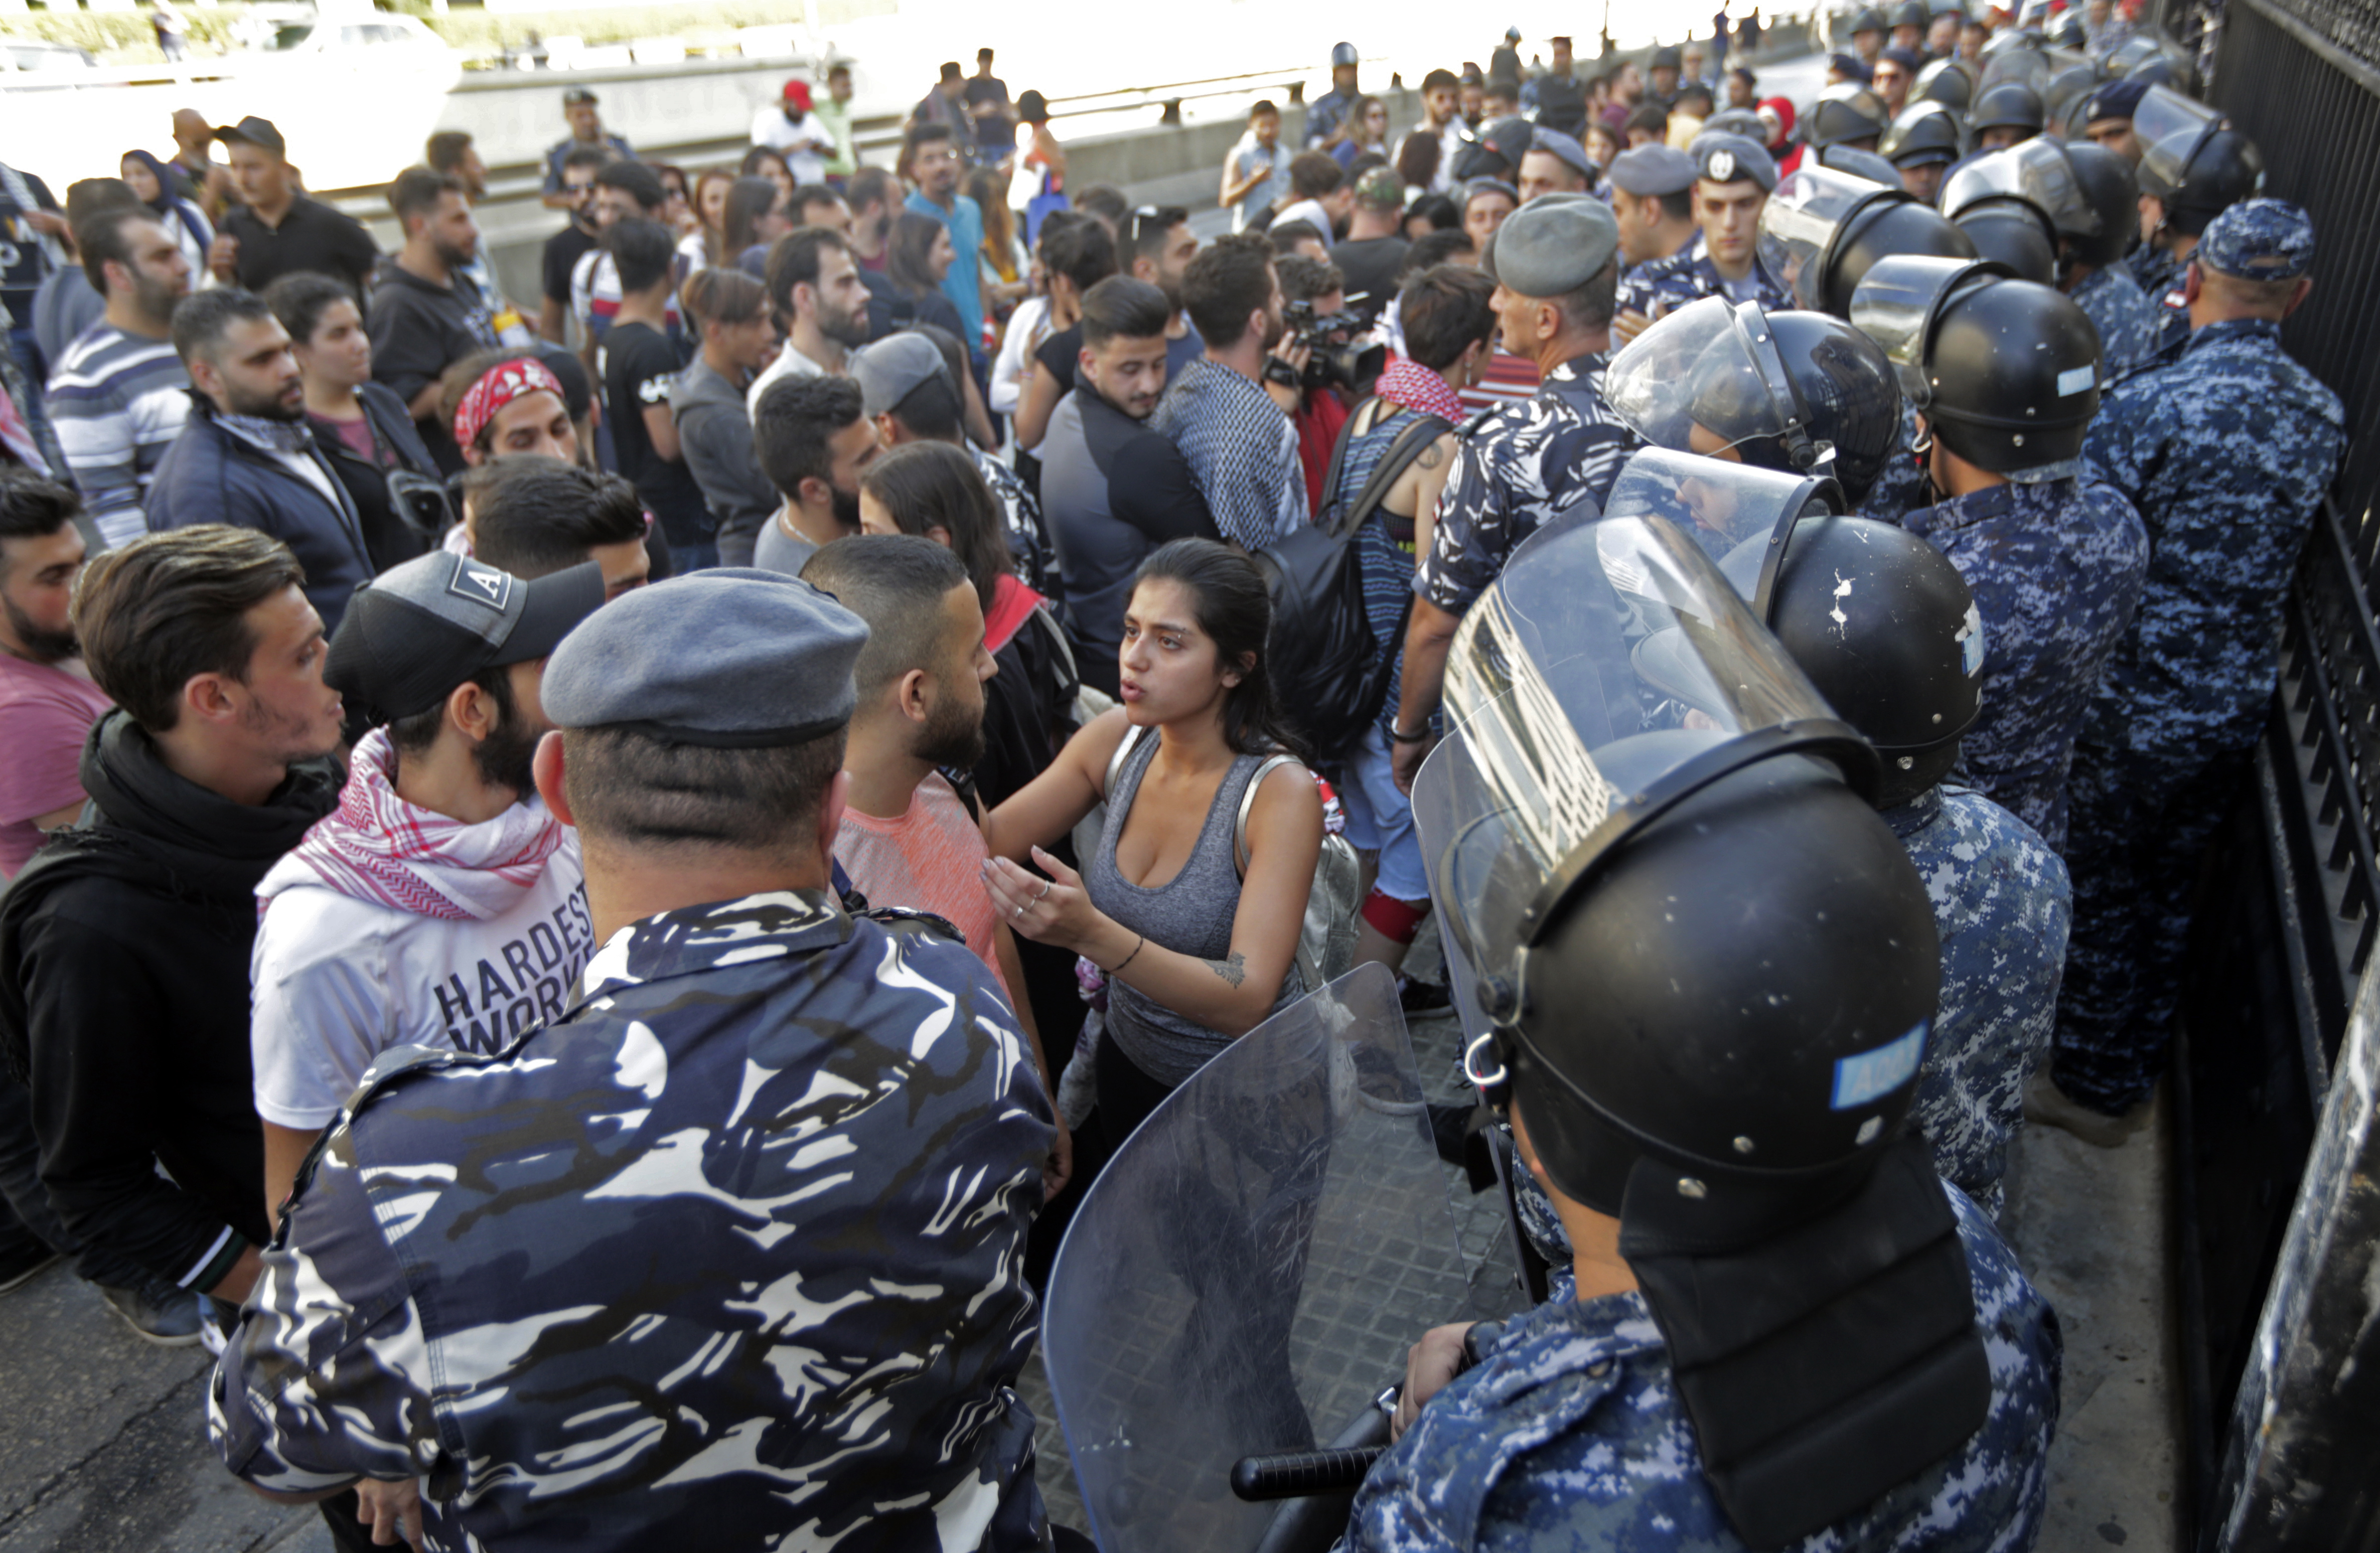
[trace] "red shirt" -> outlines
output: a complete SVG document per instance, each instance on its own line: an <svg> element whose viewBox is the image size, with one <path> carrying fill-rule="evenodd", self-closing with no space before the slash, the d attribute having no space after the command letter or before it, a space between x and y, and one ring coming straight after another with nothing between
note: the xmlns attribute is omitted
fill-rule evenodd
<svg viewBox="0 0 2380 1553"><path fill-rule="evenodd" d="M1299 454L1311 517L1316 515L1329 493L1325 487L1338 438L1351 413L1335 392L1326 389L1307 393L1293 420L1299 439Z"/></svg>
<svg viewBox="0 0 2380 1553"><path fill-rule="evenodd" d="M114 703L84 675L62 667L34 663L0 651L0 745L9 752L0 762L0 875L13 877L42 843L42 834L31 821L85 798L79 778L79 755L91 726Z"/></svg>

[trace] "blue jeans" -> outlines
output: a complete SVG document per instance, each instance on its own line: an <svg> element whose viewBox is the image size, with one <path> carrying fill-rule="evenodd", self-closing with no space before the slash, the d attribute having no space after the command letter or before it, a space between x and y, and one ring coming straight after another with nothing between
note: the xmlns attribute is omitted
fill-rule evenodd
<svg viewBox="0 0 2380 1553"><path fill-rule="evenodd" d="M696 571L716 567L720 564L719 548L714 540L693 545L669 545L673 576L683 576Z"/></svg>

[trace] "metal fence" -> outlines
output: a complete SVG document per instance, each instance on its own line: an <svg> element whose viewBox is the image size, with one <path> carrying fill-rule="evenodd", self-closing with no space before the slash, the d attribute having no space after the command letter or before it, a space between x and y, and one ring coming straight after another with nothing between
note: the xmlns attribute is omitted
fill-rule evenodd
<svg viewBox="0 0 2380 1553"><path fill-rule="evenodd" d="M2314 295L2283 329L2289 349L2342 396L2351 439L2339 479L2313 530L2283 624L2281 690L2251 788L2216 848L2198 913L2182 1046L2176 1070L2180 1285L2190 1476L2189 1543L2207 1552L2254 1547L2373 1548L2380 1516L2366 1481L2376 1441L2369 1377L2356 1379L2356 1355L2372 1339L2306 1319L2343 1275L2361 1277L2370 1247L2338 1244L2339 1182L2316 1178L2362 1156L2351 1110L2369 1110L2357 1077L2374 1034L2357 997L2379 935L2380 637L2373 610L2380 537L2380 296L2370 276L2380 229L2380 7L2366 0L2227 0L2216 13L2177 0L2165 6L2168 30L2190 38L2203 17L2213 30L2209 96L2264 151L2269 191L2309 209L2323 244ZM2300 1454L2270 1427L2280 1416L2312 1452ZM2337 1383L2296 1390L2293 1376L2320 1371Z"/></svg>

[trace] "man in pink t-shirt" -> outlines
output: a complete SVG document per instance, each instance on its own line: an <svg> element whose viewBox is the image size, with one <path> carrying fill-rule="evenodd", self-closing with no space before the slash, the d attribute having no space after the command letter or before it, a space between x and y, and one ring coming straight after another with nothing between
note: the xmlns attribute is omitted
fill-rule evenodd
<svg viewBox="0 0 2380 1553"><path fill-rule="evenodd" d="M72 823L86 799L79 777L80 754L91 726L112 703L84 673L69 622L69 603L85 556L85 542L73 520L80 507L75 493L53 482L12 470L0 474L0 745L8 754L0 763L0 878L12 878L41 845L45 831Z"/></svg>
<svg viewBox="0 0 2380 1553"><path fill-rule="evenodd" d="M978 588L952 550L921 537L873 535L841 539L810 557L800 575L865 620L871 635L854 669L858 697L844 759L850 791L833 855L870 905L919 909L947 919L999 977L1054 1096L1054 1076L1047 1070L1012 936L983 887L980 869L990 854L975 815L937 767L969 771L984 754L984 685L994 673ZM1071 1154L1062 1119L1056 1158L1062 1176Z"/></svg>

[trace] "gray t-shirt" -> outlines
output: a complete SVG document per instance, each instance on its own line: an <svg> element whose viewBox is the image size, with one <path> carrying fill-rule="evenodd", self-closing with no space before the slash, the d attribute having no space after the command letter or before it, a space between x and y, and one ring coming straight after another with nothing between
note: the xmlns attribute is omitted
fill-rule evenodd
<svg viewBox="0 0 2380 1553"><path fill-rule="evenodd" d="M808 540L786 531L780 514L773 516L762 526L756 541L752 563L757 568L797 576L808 560L820 547Z"/></svg>

